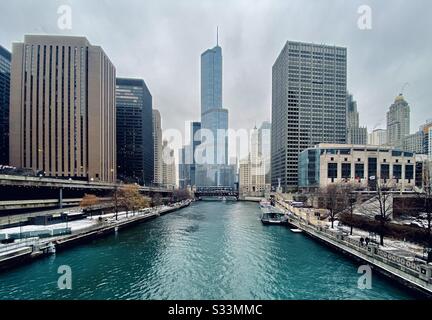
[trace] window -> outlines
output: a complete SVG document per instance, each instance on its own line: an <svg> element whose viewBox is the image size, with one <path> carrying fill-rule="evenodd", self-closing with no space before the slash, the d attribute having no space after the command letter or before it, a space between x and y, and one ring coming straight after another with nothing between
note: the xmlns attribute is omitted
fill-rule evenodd
<svg viewBox="0 0 432 320"><path fill-rule="evenodd" d="M368 177L376 177L377 173L377 158L368 158Z"/></svg>
<svg viewBox="0 0 432 320"><path fill-rule="evenodd" d="M333 178L331 179L337 178L337 164L335 163L328 163L328 178Z"/></svg>
<svg viewBox="0 0 432 320"><path fill-rule="evenodd" d="M414 177L414 166L412 165L406 165L405 168L405 179L410 180L412 180Z"/></svg>
<svg viewBox="0 0 432 320"><path fill-rule="evenodd" d="M389 179L390 177L390 168L389 164L381 164L381 179Z"/></svg>
<svg viewBox="0 0 432 320"><path fill-rule="evenodd" d="M343 163L342 166L342 178L345 179L350 179L351 177L351 164L349 163Z"/></svg>
<svg viewBox="0 0 432 320"><path fill-rule="evenodd" d="M402 177L402 166L398 164L399 165L393 165L393 175L394 179L401 179Z"/></svg>
<svg viewBox="0 0 432 320"><path fill-rule="evenodd" d="M355 178L358 179L363 179L364 177L364 164L355 164Z"/></svg>

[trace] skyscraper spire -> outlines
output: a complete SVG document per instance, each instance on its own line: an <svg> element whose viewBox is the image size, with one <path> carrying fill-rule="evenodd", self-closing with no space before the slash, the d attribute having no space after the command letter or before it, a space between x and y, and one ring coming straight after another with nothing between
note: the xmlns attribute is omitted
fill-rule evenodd
<svg viewBox="0 0 432 320"><path fill-rule="evenodd" d="M217 47L218 45L218 25L217 27Z"/></svg>

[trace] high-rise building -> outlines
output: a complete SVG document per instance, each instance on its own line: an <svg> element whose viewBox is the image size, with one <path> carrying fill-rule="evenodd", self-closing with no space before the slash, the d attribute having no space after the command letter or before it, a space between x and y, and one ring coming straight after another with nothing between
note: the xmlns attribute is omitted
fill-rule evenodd
<svg viewBox="0 0 432 320"><path fill-rule="evenodd" d="M195 152L200 143L200 136L201 122L190 122L190 139L189 143L179 150L179 187L184 188L188 186L192 187L196 185L196 165Z"/></svg>
<svg viewBox="0 0 432 320"><path fill-rule="evenodd" d="M10 85L11 53L0 45L0 165L9 165L9 107L10 89Z"/></svg>
<svg viewBox="0 0 432 320"><path fill-rule="evenodd" d="M176 174L176 167L174 155L174 151L169 147L167 139L162 142L162 182L163 186L169 189L173 189L177 186L176 179L177 181Z"/></svg>
<svg viewBox="0 0 432 320"><path fill-rule="evenodd" d="M116 180L115 74L116 69L100 46L92 46L85 37L26 35L23 43L14 43L12 52L10 118L10 162L13 166L29 168L38 171L44 171L48 176L67 177L111 182Z"/></svg>
<svg viewBox="0 0 432 320"><path fill-rule="evenodd" d="M427 149L426 151L424 147L425 147L424 143L425 137L423 131L419 131L412 134L410 134L404 137L403 146L403 150L418 154L422 154L427 153Z"/></svg>
<svg viewBox="0 0 432 320"><path fill-rule="evenodd" d="M390 107L389 111L387 113L387 143L392 146L399 148L403 148L404 144L404 138L410 134L410 109L409 105L405 100L402 94L399 94L395 99L394 103Z"/></svg>
<svg viewBox="0 0 432 320"><path fill-rule="evenodd" d="M207 160L207 164L201 164L197 167L196 180L197 185L202 186L225 186L225 183L232 178L224 176L231 171L227 170L228 162L228 138L226 134L228 127L228 110L223 108L222 99L222 48L217 44L214 48L206 50L201 56L201 121L202 137L211 152L206 154ZM207 135L211 132L211 136Z"/></svg>
<svg viewBox="0 0 432 320"><path fill-rule="evenodd" d="M265 162L260 149L259 136L259 131L256 127L251 131L249 153L247 158L240 161L239 180L239 191L241 197L263 197L265 193L270 191L270 184L266 184L265 177L266 177Z"/></svg>
<svg viewBox="0 0 432 320"><path fill-rule="evenodd" d="M117 175L120 180L148 185L154 182L154 153L152 109L152 96L144 80L140 79L120 78L116 78L116 118L117 136Z"/></svg>
<svg viewBox="0 0 432 320"><path fill-rule="evenodd" d="M432 128L432 120L428 120L425 124L421 125L418 131L412 134L405 136L404 141L403 148L405 151L409 151L417 154L421 154L428 155L430 146L429 141L430 140L429 133L430 128Z"/></svg>
<svg viewBox="0 0 432 320"><path fill-rule="evenodd" d="M361 145L367 144L367 127L360 127L359 122L359 113L357 109L357 102L353 98L352 94L347 93L347 143L350 144L363 144Z"/></svg>
<svg viewBox="0 0 432 320"><path fill-rule="evenodd" d="M179 188L182 189L186 188L187 186L191 186L190 168L190 164L187 164L186 159L188 151L189 148L190 150L190 145L186 145L179 149L179 162L178 166L179 174Z"/></svg>
<svg viewBox="0 0 432 320"><path fill-rule="evenodd" d="M272 185L277 187L279 178L282 190L286 191L297 188L298 164L298 156L301 151L318 143L346 143L346 132L347 52L346 48L288 41L277 58L272 70L272 94L271 167Z"/></svg>
<svg viewBox="0 0 432 320"><path fill-rule="evenodd" d="M271 184L271 123L267 121L264 121L258 130L258 147L259 153L264 163L265 181L266 184Z"/></svg>
<svg viewBox="0 0 432 320"><path fill-rule="evenodd" d="M370 145L374 145L379 146L388 144L387 143L387 130L383 129L374 129L368 136L368 144Z"/></svg>
<svg viewBox="0 0 432 320"><path fill-rule="evenodd" d="M161 120L161 116L159 111L153 108L153 116L152 114L153 122L153 134L154 156L154 182L157 186L162 184L162 146L162 133Z"/></svg>

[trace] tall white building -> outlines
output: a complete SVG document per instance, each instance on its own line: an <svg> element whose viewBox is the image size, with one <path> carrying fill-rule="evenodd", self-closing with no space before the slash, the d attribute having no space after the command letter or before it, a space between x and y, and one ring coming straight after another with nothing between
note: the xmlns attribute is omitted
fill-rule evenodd
<svg viewBox="0 0 432 320"><path fill-rule="evenodd" d="M399 94L395 99L394 103L390 107L389 111L387 113L387 143L392 146L399 148L404 148L404 140L406 136L410 134L410 109L409 105L405 100L402 94Z"/></svg>
<svg viewBox="0 0 432 320"><path fill-rule="evenodd" d="M388 144L387 143L387 130L383 129L374 129L368 136L368 144L370 145L374 145L379 146Z"/></svg>
<svg viewBox="0 0 432 320"><path fill-rule="evenodd" d="M176 167L174 154L174 150L168 146L168 141L164 140L162 144L162 185L168 188L168 189L172 189L176 188L177 184L176 171Z"/></svg>
<svg viewBox="0 0 432 320"><path fill-rule="evenodd" d="M249 154L247 158L240 161L239 178L239 192L241 197L263 197L266 193L270 191L270 184L266 182L266 169L265 160L260 149L260 132L256 127L251 131Z"/></svg>
<svg viewBox="0 0 432 320"><path fill-rule="evenodd" d="M159 110L153 109L152 117L153 119L153 130L154 152L154 183L159 185L162 184L162 135L161 120L161 116Z"/></svg>

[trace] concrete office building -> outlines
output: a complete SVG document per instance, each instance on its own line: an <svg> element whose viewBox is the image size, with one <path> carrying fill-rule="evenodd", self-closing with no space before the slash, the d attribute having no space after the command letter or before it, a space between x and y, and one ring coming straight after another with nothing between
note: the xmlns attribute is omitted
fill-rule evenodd
<svg viewBox="0 0 432 320"><path fill-rule="evenodd" d="M116 122L117 130L117 173L118 179L127 182L135 182L144 185L150 185L154 180L154 151L152 109L152 96L144 80L140 79L116 78L116 114L117 118Z"/></svg>
<svg viewBox="0 0 432 320"><path fill-rule="evenodd" d="M387 144L399 148L404 148L404 140L406 136L410 134L410 109L409 105L405 100L402 94L399 94L395 99L394 103L390 107L389 111L387 113Z"/></svg>
<svg viewBox="0 0 432 320"><path fill-rule="evenodd" d="M0 165L9 165L9 109L10 89L10 85L11 53L0 45Z"/></svg>
<svg viewBox="0 0 432 320"><path fill-rule="evenodd" d="M267 121L264 121L258 130L258 149L260 154L263 159L264 163L265 181L266 184L271 184L271 123Z"/></svg>
<svg viewBox="0 0 432 320"><path fill-rule="evenodd" d="M347 49L342 47L330 46L288 41L282 50L272 68L272 107L271 150L271 166L272 186L276 187L280 178L282 191L287 192L297 188L298 178L298 156L300 152L307 148L323 142L336 143L346 143L346 113L347 71Z"/></svg>
<svg viewBox="0 0 432 320"><path fill-rule="evenodd" d="M85 37L25 35L24 42L13 44L11 76L10 127L10 162L12 166L30 168L36 171L44 171L48 176L67 177L112 182L116 180L116 162L115 87L116 69L100 46L92 46Z"/></svg>
<svg viewBox="0 0 432 320"><path fill-rule="evenodd" d="M377 178L382 183L392 183L397 189L406 190L411 190L415 185L415 165L416 161L414 153L399 150L392 147L381 147L366 145L326 144L320 144L314 147L304 150L299 156L299 188L309 190L327 186L336 183L352 183L361 188L375 190Z"/></svg>
<svg viewBox="0 0 432 320"><path fill-rule="evenodd" d="M347 93L347 144L367 144L367 127L360 127L359 122L359 113L357 109L357 102L353 98L352 94Z"/></svg>
<svg viewBox="0 0 432 320"><path fill-rule="evenodd" d="M175 189L177 185L176 180L177 182L176 173L176 167L174 155L174 151L168 145L168 141L164 140L162 144L162 185L169 189Z"/></svg>
<svg viewBox="0 0 432 320"><path fill-rule="evenodd" d="M163 171L162 162L162 133L161 120L161 116L159 111L154 108L152 113L153 123L153 135L154 157L154 184L158 185L162 185L162 169Z"/></svg>
<svg viewBox="0 0 432 320"><path fill-rule="evenodd" d="M368 144L371 145L379 146L386 145L387 143L387 130L383 129L374 129L368 136Z"/></svg>

